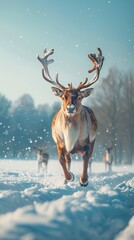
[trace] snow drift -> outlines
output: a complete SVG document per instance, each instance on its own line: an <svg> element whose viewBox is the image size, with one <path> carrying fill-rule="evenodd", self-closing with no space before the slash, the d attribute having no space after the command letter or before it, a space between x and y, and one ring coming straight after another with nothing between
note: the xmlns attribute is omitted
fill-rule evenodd
<svg viewBox="0 0 134 240"><path fill-rule="evenodd" d="M37 169L37 161L22 161L0 160L0 173L1 171L0 183L0 239L5 240L9 239L16 240L34 240L39 239L52 240L56 239L73 240L99 239L108 240L126 240L134 239L134 169L129 167L114 167L112 173L105 173L103 164L99 163L93 163L93 172L89 177L89 185L85 188L79 186L79 179L82 165L82 161L72 161L72 170L75 175L75 181L67 185L63 185L64 178L63 177L61 168L57 160L50 160L47 174L43 173L38 174Z"/></svg>

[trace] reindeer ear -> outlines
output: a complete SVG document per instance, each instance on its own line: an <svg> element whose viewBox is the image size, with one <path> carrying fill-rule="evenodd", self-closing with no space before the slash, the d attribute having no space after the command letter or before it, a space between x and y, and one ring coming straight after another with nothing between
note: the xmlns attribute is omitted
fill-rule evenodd
<svg viewBox="0 0 134 240"><path fill-rule="evenodd" d="M51 87L53 94L60 97L63 95L63 91L57 88L53 87Z"/></svg>
<svg viewBox="0 0 134 240"><path fill-rule="evenodd" d="M90 89L87 89L83 91L81 91L81 94L83 98L88 97L91 93L93 90L93 88L88 88Z"/></svg>

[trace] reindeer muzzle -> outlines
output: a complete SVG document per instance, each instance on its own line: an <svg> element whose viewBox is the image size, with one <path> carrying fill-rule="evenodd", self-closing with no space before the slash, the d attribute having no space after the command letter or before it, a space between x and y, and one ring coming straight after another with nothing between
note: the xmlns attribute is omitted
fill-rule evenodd
<svg viewBox="0 0 134 240"><path fill-rule="evenodd" d="M66 109L67 115L72 115L73 113L73 116L76 112L76 108L74 104L70 104L72 105L68 105Z"/></svg>

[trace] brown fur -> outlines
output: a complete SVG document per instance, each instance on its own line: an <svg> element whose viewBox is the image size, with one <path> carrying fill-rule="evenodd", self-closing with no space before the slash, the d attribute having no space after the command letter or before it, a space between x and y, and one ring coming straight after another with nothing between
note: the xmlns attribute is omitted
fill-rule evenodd
<svg viewBox="0 0 134 240"><path fill-rule="evenodd" d="M58 156L59 154L59 160L62 166L64 172L65 178L65 179L70 180L71 177L69 172L70 170L70 166L71 162L70 153L73 154L80 152L82 154L83 160L83 167L81 177L82 182L87 181L88 177L87 171L88 167L88 163L92 153L94 147L96 131L97 131L97 121L93 112L90 108L87 107L82 105L81 102L82 98L78 99L79 95L79 93L76 89L77 93L74 99L73 100L73 104L76 104L76 113L74 116L70 117L65 114L65 111L68 104L71 105L72 97L69 92L68 96L68 100L63 97L62 98L62 104L61 109L58 110L52 122L52 134L57 146ZM76 130L76 134L78 130L79 131L78 138L77 138L73 147L69 152L67 150L64 135L65 130L70 124L73 128L75 133L75 128ZM83 138L86 130L87 133L86 138ZM69 135L72 132L68 132ZM67 91L65 94L67 95ZM92 140L92 136L94 137ZM85 124L86 126L83 125Z"/></svg>
<svg viewBox="0 0 134 240"><path fill-rule="evenodd" d="M113 156L112 156L111 152L112 148L106 148L105 152L103 156L103 161L105 164L105 171L106 171L109 170L107 171L112 171Z"/></svg>

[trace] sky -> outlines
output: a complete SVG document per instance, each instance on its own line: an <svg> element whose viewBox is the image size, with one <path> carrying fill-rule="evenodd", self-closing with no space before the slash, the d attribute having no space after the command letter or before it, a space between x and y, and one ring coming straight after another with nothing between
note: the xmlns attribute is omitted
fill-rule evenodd
<svg viewBox="0 0 134 240"><path fill-rule="evenodd" d="M43 58L43 48L49 49L54 48L55 51L53 55L54 63L50 65L50 74L54 80L56 75L59 72L59 79L62 84L66 86L72 82L75 87L87 77L91 78L87 71L93 66L87 57L88 53L97 53L97 46L102 49L105 60L100 78L97 83L94 84L94 88L99 87L99 81L108 74L109 68L115 66L121 70L129 71L133 70L134 40L134 13L133 15L134 4L134 0L44 0L0 0L0 87L0 93L6 96L9 100L14 101L26 93L32 96L36 105L47 103L51 105L58 100L52 93L50 84L43 79L41 72L42 67L36 57L38 53Z"/></svg>

